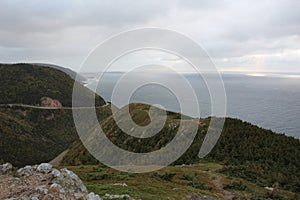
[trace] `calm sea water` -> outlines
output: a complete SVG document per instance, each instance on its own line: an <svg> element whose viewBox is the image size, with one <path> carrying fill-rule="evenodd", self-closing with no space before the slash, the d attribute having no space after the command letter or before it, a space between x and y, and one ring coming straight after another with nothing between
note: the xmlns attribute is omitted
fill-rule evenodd
<svg viewBox="0 0 300 200"><path fill-rule="evenodd" d="M241 119L247 121L264 128L273 130L278 133L284 133L287 135L300 138L300 78L282 75L272 76L266 76L262 77L237 74L222 74L224 84L227 98L227 116ZM168 89L157 85L148 85L138 89L131 97L130 102L137 102L153 104L162 104L167 110L180 111L180 107L175 95L171 93ZM201 112L201 117L206 117L210 115L211 104L209 94L206 86L201 76L194 74L185 74L185 76L190 83L197 95ZM101 80L96 92L108 101L111 101L112 92L115 84L123 73L106 73ZM96 83L91 74L85 74L89 79L87 86L90 87ZM168 79L176 84L176 79L170 75L165 75L160 78ZM133 83L135 80L134 78L121 83L126 86Z"/></svg>

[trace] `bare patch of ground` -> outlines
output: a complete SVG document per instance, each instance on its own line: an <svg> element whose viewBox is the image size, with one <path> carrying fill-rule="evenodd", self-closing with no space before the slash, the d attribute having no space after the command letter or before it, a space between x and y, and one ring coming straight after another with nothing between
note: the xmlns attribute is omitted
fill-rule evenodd
<svg viewBox="0 0 300 200"><path fill-rule="evenodd" d="M55 167L60 165L65 155L68 153L69 149L66 150L61 153L55 158L49 162L51 165Z"/></svg>

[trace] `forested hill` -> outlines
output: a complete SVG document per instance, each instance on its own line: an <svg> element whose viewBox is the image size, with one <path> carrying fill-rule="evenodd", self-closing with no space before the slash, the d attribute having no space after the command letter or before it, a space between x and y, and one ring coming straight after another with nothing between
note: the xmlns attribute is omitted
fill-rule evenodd
<svg viewBox="0 0 300 200"><path fill-rule="evenodd" d="M31 64L0 64L0 135L0 160L10 162L16 166L23 166L27 164L36 164L42 162L47 162L54 158L60 153L65 150L78 138L72 116L72 110L59 107L72 107L72 93L74 81L70 76L59 70L44 66L39 66ZM59 109L51 110L20 106L16 106L22 104L28 105L41 106L43 97L47 97L46 99L57 103ZM78 83L83 96L94 99L94 93ZM105 104L104 100L99 96L95 94L95 106L101 106ZM6 104L17 104L13 108ZM82 106L85 106L83 101Z"/></svg>
<svg viewBox="0 0 300 200"><path fill-rule="evenodd" d="M42 97L49 97L58 100L63 106L68 107L72 107L72 93L74 81L70 76L63 72L59 70L48 67L31 64L0 64L0 104L18 104L39 105ZM82 95L88 96L93 99L93 93L88 89L81 85L79 86L82 90ZM95 102L95 106L100 106L105 104L104 100L100 96L96 95ZM80 104L75 104L84 106L84 102L80 102Z"/></svg>
<svg viewBox="0 0 300 200"><path fill-rule="evenodd" d="M300 140L270 131L242 121L238 119L227 118L220 138L212 151L203 161L218 162L224 164L224 168L220 172L229 175L243 178L262 186L272 185L277 181L282 188L300 193ZM169 112L167 123L163 129L156 135L150 138L141 139L130 136L121 131L112 118L109 118L102 123L102 127L111 141L120 147L129 151L136 152L150 152L159 149L172 140L176 133L178 126L180 117L178 114ZM198 155L202 142L207 130L210 118L200 120L198 133L193 143L183 156L174 163L175 165L188 164L195 164L200 162ZM94 164L98 163L78 140L65 157L63 161L65 165L71 165ZM146 124L150 121L146 113L149 106L145 105L132 104L130 109L134 120L138 123L142 124ZM173 128L170 124L177 125L176 129Z"/></svg>
<svg viewBox="0 0 300 200"><path fill-rule="evenodd" d="M72 117L72 111L59 109L51 110L30 108L16 107L10 108L0 107L0 161L5 162L10 162L15 166L19 167L31 164L37 164L43 162L48 162L54 158L63 151L69 148L72 143L78 138Z"/></svg>

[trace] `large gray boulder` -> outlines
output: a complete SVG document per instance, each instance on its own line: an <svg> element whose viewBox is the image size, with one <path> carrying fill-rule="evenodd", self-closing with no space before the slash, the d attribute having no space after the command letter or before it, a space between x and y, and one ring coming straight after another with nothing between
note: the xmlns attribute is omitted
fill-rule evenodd
<svg viewBox="0 0 300 200"><path fill-rule="evenodd" d="M40 172L45 173L49 173L52 169L52 165L48 163L44 163L40 164L37 168L37 171Z"/></svg>

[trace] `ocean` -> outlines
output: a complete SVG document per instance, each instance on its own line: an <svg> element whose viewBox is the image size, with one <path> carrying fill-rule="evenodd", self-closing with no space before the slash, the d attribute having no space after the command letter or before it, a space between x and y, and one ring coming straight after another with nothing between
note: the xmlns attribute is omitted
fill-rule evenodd
<svg viewBox="0 0 300 200"><path fill-rule="evenodd" d="M227 109L226 114L229 117L238 118L256 125L273 131L279 133L283 133L289 136L300 138L300 75L276 74L233 74L225 73L221 75L223 80L227 98L226 105ZM169 110L180 112L180 106L175 95L166 88L153 84L149 84L136 90L130 98L130 102L135 102L153 104L159 104ZM197 74L183 74L191 85L197 96L201 113L200 116L192 116L195 117L206 117L211 115L211 105L210 96L203 78ZM96 92L100 95L107 101L111 101L112 93L114 86L121 77L123 73L119 72L109 72L104 74L98 85ZM82 75L88 78L86 86L92 88L97 83L94 75L90 73ZM171 75L166 74L159 77L176 83L176 79ZM121 83L125 86L133 84L136 79L133 78ZM148 74L140 74L138 79L144 76L148 76Z"/></svg>

